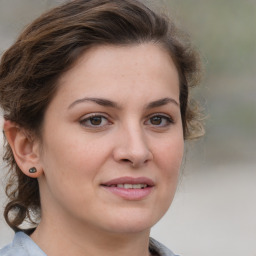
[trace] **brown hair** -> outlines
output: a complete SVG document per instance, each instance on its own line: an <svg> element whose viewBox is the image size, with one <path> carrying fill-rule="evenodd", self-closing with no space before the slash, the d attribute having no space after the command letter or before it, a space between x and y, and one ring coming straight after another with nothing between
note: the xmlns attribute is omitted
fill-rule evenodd
<svg viewBox="0 0 256 256"><path fill-rule="evenodd" d="M17 40L5 53L2 58L0 68L0 105L4 112L4 118L13 122L36 136L40 136L40 129L46 108L56 93L58 78L69 69L86 50L97 45L109 44L114 45L120 45L139 44L145 42L153 42L165 48L175 62L180 78L180 100L184 139L194 138L202 134L202 127L198 118L198 111L194 109L189 99L189 89L197 84L200 71L199 59L197 54L190 45L188 40L165 15L160 15L153 11L137 0L77 0L71 1L44 14L27 27ZM27 217L35 226L30 213L40 216L40 197L37 179L33 179L23 174L19 167L16 163L10 146L5 142L5 150L4 159L10 167L10 176L6 191L9 201L5 208L5 218L10 227L16 231L21 230L20 226Z"/></svg>

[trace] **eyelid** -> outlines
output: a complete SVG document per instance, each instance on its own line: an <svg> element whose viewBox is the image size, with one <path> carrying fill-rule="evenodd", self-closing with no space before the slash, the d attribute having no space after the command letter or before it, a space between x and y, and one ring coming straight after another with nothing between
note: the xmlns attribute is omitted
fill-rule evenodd
<svg viewBox="0 0 256 256"><path fill-rule="evenodd" d="M79 119L79 123L83 126L87 128L91 128L95 129L99 128L97 129L103 128L113 123L110 121L110 117L106 114L101 112L92 112L94 113L89 113L85 115L84 115ZM102 125L96 126L98 125L93 126L95 125L83 125L83 122L85 122L89 120L91 120L89 119L94 117L99 117L103 118L107 120L108 124Z"/></svg>
<svg viewBox="0 0 256 256"><path fill-rule="evenodd" d="M173 117L169 114L164 113L160 112L156 112L158 113L154 113L147 116L146 119L149 119L153 117L158 116L166 118L172 120L174 123L174 121Z"/></svg>
<svg viewBox="0 0 256 256"><path fill-rule="evenodd" d="M81 117L80 120L82 120L97 116L101 116L105 118L109 118L108 115L102 112L92 112L87 114L86 114Z"/></svg>
<svg viewBox="0 0 256 256"><path fill-rule="evenodd" d="M174 120L173 117L168 114L162 113L153 113L155 114L151 114L147 116L145 123L149 121L150 121L151 118L156 117L160 117L166 120L169 123L166 125L153 125L152 123L152 126L162 128L166 127L172 124L174 124Z"/></svg>

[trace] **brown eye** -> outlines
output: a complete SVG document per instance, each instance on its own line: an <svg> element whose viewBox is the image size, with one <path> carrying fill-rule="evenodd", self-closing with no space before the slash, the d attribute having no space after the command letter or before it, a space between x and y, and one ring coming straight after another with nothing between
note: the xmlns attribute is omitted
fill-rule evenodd
<svg viewBox="0 0 256 256"><path fill-rule="evenodd" d="M155 116L150 119L151 123L151 124L156 125L160 125L162 121L162 118L158 116Z"/></svg>
<svg viewBox="0 0 256 256"><path fill-rule="evenodd" d="M170 116L162 115L158 114L160 115L155 115L150 117L145 123L146 125L150 125L150 126L162 128L163 127L167 127L172 124L174 123L172 118Z"/></svg>
<svg viewBox="0 0 256 256"><path fill-rule="evenodd" d="M90 123L93 125L97 126L101 124L102 122L102 117L100 116L94 116L96 117L91 117L90 119Z"/></svg>
<svg viewBox="0 0 256 256"><path fill-rule="evenodd" d="M81 125L86 127L91 128L104 127L110 124L111 123L106 117L99 115L93 115L89 116L81 120L80 123Z"/></svg>

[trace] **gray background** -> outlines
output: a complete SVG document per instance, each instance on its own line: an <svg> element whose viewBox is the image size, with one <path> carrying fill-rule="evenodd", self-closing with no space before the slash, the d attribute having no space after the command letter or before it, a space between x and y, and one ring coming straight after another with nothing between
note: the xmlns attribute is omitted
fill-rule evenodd
<svg viewBox="0 0 256 256"><path fill-rule="evenodd" d="M186 144L187 152L183 173L176 197L168 213L152 230L152 236L158 239L176 252L184 256L204 256L227 255L238 256L242 255L251 256L256 256L256 147L256 91L255 87L256 79L256 0L165 0L166 4L170 7L171 14L176 17L180 25L188 30L202 54L205 65L205 76L200 89L196 90L195 95L202 103L208 115L206 123L206 136L199 141ZM31 0L0 0L0 54L11 45L23 27L44 11L63 1ZM0 216L0 247L9 242L14 234L8 227ZM1 179L0 194L0 214L6 199L3 190L4 179ZM4 176L5 170L2 166L0 174L0 178Z"/></svg>

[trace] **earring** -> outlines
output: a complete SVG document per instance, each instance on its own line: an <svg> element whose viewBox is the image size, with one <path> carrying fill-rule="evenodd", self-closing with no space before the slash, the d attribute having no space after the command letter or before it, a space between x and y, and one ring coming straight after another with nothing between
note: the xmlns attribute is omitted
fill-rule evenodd
<svg viewBox="0 0 256 256"><path fill-rule="evenodd" d="M37 171L38 170L34 167L32 167L29 169L29 173L36 173Z"/></svg>

